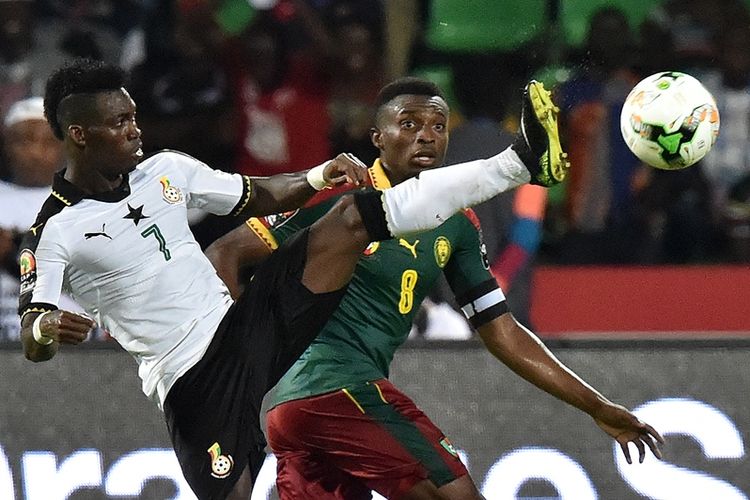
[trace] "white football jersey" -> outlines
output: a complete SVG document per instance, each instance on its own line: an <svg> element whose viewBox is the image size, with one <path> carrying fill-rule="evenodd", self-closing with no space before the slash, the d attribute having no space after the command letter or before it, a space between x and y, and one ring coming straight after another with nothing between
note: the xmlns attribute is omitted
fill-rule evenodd
<svg viewBox="0 0 750 500"><path fill-rule="evenodd" d="M195 240L188 226L187 209L194 207L219 215L240 211L252 197L250 178L214 170L194 158L175 152L161 152L141 162L119 189L94 196L87 195L63 178L63 172L56 176L50 196L23 243L20 256L21 284L20 314L58 309L61 291L66 291L137 360L144 393L162 406L167 393L174 382L201 358L232 301L230 294Z"/></svg>

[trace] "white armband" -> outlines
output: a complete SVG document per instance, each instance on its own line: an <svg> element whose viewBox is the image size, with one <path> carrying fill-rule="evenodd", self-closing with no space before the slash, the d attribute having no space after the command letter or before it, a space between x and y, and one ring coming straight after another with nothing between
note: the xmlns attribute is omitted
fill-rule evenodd
<svg viewBox="0 0 750 500"><path fill-rule="evenodd" d="M308 182L315 190L320 191L330 186L324 177L324 173L325 169L331 161L331 159L311 169L307 172L306 177Z"/></svg>
<svg viewBox="0 0 750 500"><path fill-rule="evenodd" d="M48 311L41 314L37 317L33 323L32 329L33 337L36 342L41 345L48 345L52 343L54 339L43 334L40 329L40 325L41 319L50 312Z"/></svg>

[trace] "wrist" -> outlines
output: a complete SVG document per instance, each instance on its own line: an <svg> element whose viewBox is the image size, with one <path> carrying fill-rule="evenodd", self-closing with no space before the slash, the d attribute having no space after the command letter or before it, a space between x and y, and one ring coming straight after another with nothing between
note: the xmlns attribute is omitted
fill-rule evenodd
<svg viewBox="0 0 750 500"><path fill-rule="evenodd" d="M51 344L54 340L54 339L45 335L41 332L40 325L42 318L50 312L45 312L41 314L34 320L32 328L32 332L34 340L39 344L45 346Z"/></svg>
<svg viewBox="0 0 750 500"><path fill-rule="evenodd" d="M308 182L315 190L320 191L330 186L324 176L325 169L331 161L329 160L313 168L308 171L306 177Z"/></svg>

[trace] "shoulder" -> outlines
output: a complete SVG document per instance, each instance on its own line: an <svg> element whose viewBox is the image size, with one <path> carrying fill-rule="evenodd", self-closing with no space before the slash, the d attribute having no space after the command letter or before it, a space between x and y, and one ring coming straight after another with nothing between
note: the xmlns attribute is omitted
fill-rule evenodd
<svg viewBox="0 0 750 500"><path fill-rule="evenodd" d="M58 216L70 205L54 195L49 195L43 203L30 231L37 227L41 227L45 225L54 218L58 220Z"/></svg>
<svg viewBox="0 0 750 500"><path fill-rule="evenodd" d="M148 171L159 168L163 169L173 167L180 167L186 165L202 165L202 162L186 153L174 150L165 149L156 152L148 156L139 163L137 170Z"/></svg>

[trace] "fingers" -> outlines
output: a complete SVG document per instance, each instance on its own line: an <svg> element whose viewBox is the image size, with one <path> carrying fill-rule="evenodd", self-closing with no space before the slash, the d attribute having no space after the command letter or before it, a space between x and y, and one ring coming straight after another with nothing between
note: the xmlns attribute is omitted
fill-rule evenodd
<svg viewBox="0 0 750 500"><path fill-rule="evenodd" d="M348 153L342 153L337 156L332 163L335 171L331 172L329 182L330 184L335 185L346 183L350 183L358 186L365 182L367 174L367 168L365 164L352 154Z"/></svg>
<svg viewBox="0 0 750 500"><path fill-rule="evenodd" d="M638 450L639 454L639 463L643 463L643 462L645 458L645 447L642 439L636 439L633 441Z"/></svg>
<svg viewBox="0 0 750 500"><path fill-rule="evenodd" d="M664 444L665 442L664 438L651 426L649 424L643 423L643 425L648 434L654 438L661 444Z"/></svg>
<svg viewBox="0 0 750 500"><path fill-rule="evenodd" d="M630 451L628 445L629 441L625 441L623 442L619 442L619 444L622 450L628 464L632 464L632 459L630 453Z"/></svg>
<svg viewBox="0 0 750 500"><path fill-rule="evenodd" d="M661 450L649 434L644 440L653 454L659 459L661 460L663 457ZM656 436L658 436L657 439L661 439L660 443L664 443L663 439L657 432Z"/></svg>
<svg viewBox="0 0 750 500"><path fill-rule="evenodd" d="M55 339L59 342L65 344L78 344L86 340L89 333L96 323L90 318L67 311L57 311L49 317L45 317L41 329L45 335Z"/></svg>
<svg viewBox="0 0 750 500"><path fill-rule="evenodd" d="M344 153L344 154L348 159L362 168L366 169L367 167L364 163L351 153Z"/></svg>
<svg viewBox="0 0 750 500"><path fill-rule="evenodd" d="M646 445L650 449L654 456L660 460L664 458L658 444L664 444L663 438L652 428L644 424L642 431L630 439L623 434L616 439L622 450L628 464L632 464L632 458L630 454L629 445L632 442L638 450L639 454L639 463L643 463L646 455Z"/></svg>

